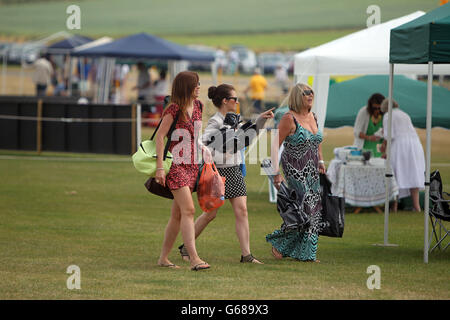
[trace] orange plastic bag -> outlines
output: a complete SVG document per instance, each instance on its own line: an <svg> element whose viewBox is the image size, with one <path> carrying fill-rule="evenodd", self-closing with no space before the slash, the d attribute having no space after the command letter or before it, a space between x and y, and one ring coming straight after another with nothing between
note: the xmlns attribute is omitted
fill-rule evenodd
<svg viewBox="0 0 450 320"><path fill-rule="evenodd" d="M204 212L210 212L218 208L223 205L225 201L224 197L225 191L225 177L220 176L214 163L205 163L202 169L198 185L197 193L199 205Z"/></svg>

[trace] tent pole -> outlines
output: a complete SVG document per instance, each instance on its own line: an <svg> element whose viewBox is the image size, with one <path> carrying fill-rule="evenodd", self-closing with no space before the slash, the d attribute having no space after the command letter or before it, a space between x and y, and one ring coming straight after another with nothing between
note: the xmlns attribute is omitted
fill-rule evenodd
<svg viewBox="0 0 450 320"><path fill-rule="evenodd" d="M5 95L6 93L6 84L7 66L7 58L8 50L3 50L3 56L2 73L2 95Z"/></svg>
<svg viewBox="0 0 450 320"><path fill-rule="evenodd" d="M385 205L384 228L384 246L389 246L388 241L389 217L389 211L390 189L390 185L392 174L391 166L390 162L391 154L392 115L392 111L393 87L394 64L390 62L389 75L389 92L388 115L388 134L386 150L387 158L386 158L385 181L385 185L386 189L385 194Z"/></svg>
<svg viewBox="0 0 450 320"><path fill-rule="evenodd" d="M72 56L69 56L69 63L68 80L68 96L71 97L72 95L72 76L73 64L73 60Z"/></svg>
<svg viewBox="0 0 450 320"><path fill-rule="evenodd" d="M429 225L429 204L430 174L431 152L431 133L432 99L432 91L433 69L433 63L431 60L428 64L427 94L427 107L426 130L426 162L425 181L424 214L424 263L428 263L428 255L429 245L428 241Z"/></svg>
<svg viewBox="0 0 450 320"><path fill-rule="evenodd" d="M138 103L136 109L136 138L137 136L136 143L136 150L139 148L140 144L142 141L142 130L141 132L142 124L142 116L141 118L142 112L142 108L140 103Z"/></svg>
<svg viewBox="0 0 450 320"><path fill-rule="evenodd" d="M24 87L24 70L25 58L23 52L21 55L21 61L20 78L20 87L19 95L23 95Z"/></svg>

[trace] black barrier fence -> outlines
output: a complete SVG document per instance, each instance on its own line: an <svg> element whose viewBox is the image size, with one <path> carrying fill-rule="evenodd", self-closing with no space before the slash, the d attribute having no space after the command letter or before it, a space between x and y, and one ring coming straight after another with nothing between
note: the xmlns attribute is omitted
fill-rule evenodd
<svg viewBox="0 0 450 320"><path fill-rule="evenodd" d="M66 98L55 99L30 97L8 97L2 96L0 100L0 149L21 150L52 151L91 153L120 154L127 155L132 154L136 148L136 107L132 105L77 104L77 102Z"/></svg>

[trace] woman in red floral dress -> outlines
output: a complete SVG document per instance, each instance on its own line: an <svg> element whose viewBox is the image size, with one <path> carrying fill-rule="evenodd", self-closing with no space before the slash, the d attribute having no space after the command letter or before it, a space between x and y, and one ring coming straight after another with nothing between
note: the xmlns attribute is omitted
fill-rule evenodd
<svg viewBox="0 0 450 320"><path fill-rule="evenodd" d="M181 228L182 237L190 257L191 269L196 271L210 268L209 264L205 262L198 256L195 245L195 237L194 220L195 208L192 195L198 172L197 148L201 148L204 160L208 162L212 161L210 151L202 145L199 139L201 129L202 111L201 103L198 99L200 86L198 74L194 72L187 71L178 73L172 84L171 101L163 113L161 124L156 136L157 163L156 182L164 186L166 184L171 190L174 197L170 218L165 230L165 234L161 254L157 264L164 267L180 268L169 261L168 257L178 234ZM166 177L163 165L164 138L167 134L174 120L179 113L178 120L172 135L172 139L169 149L173 156L173 162L169 172Z"/></svg>

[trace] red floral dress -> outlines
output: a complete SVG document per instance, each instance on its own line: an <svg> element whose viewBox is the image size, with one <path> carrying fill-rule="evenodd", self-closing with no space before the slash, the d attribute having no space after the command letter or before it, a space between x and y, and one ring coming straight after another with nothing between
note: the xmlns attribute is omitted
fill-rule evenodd
<svg viewBox="0 0 450 320"><path fill-rule="evenodd" d="M172 153L173 161L170 170L166 177L166 184L171 190L175 190L185 186L189 186L192 192L195 186L199 168L198 161L202 155L200 150L195 158L195 148L197 144L194 137L194 123L197 121L202 121L202 115L201 102L195 99L192 116L186 115L189 118L184 120L181 114L180 115L174 131L178 129L182 129L186 130L184 135L175 133L172 138L180 141L172 141L169 147L169 151ZM174 120L180 109L178 105L174 104L170 104L163 112L163 117L167 114L171 114ZM189 149L187 146L176 146L183 142L184 138L188 138L190 136L190 156L183 157L183 151ZM175 153L172 151L175 147Z"/></svg>

